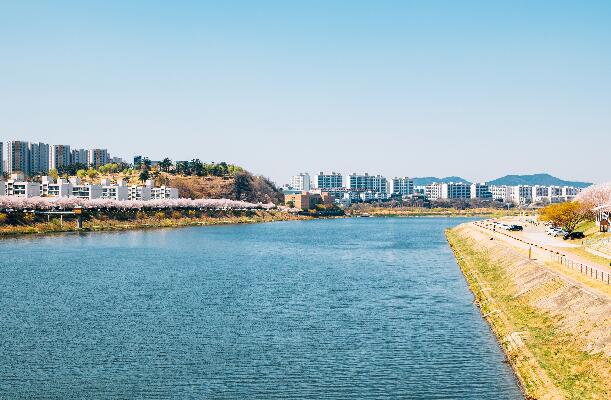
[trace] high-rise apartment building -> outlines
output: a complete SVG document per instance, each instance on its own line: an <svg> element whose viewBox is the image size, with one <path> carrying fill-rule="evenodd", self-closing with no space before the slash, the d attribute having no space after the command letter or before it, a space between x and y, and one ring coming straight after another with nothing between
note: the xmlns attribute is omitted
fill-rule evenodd
<svg viewBox="0 0 611 400"><path fill-rule="evenodd" d="M295 189L297 190L304 191L308 191L311 189L311 185L310 176L308 173L301 173L291 177L290 186Z"/></svg>
<svg viewBox="0 0 611 400"><path fill-rule="evenodd" d="M109 155L107 149L89 149L88 152L87 164L91 166L95 169L108 163L109 161Z"/></svg>
<svg viewBox="0 0 611 400"><path fill-rule="evenodd" d="M354 173L348 176L348 188L352 190L373 191L371 192L378 193L387 194L389 190L389 186L388 182L386 178L380 175L370 175L366 173L362 175Z"/></svg>
<svg viewBox="0 0 611 400"><path fill-rule="evenodd" d="M32 175L40 174L44 174L48 173L49 167L49 145L44 143L29 143L28 148L30 160L29 163L29 174Z"/></svg>
<svg viewBox="0 0 611 400"><path fill-rule="evenodd" d="M4 143L0 142L0 179L2 178L4 171L4 167L3 148L3 144ZM0 187L0 195L3 195L3 187Z"/></svg>
<svg viewBox="0 0 611 400"><path fill-rule="evenodd" d="M343 176L339 173L333 172L330 174L325 174L322 172L315 176L315 187L318 189L335 189L343 187Z"/></svg>
<svg viewBox="0 0 611 400"><path fill-rule="evenodd" d="M486 183L472 183L470 189L470 197L474 199L490 199L492 198L492 194L489 187Z"/></svg>
<svg viewBox="0 0 611 400"><path fill-rule="evenodd" d="M75 149L71 150L71 164L82 164L87 165L88 163L88 151L84 149Z"/></svg>
<svg viewBox="0 0 611 400"><path fill-rule="evenodd" d="M393 195L398 195L403 196L410 195L414 193L414 180L407 177L395 177L391 179L390 184L391 187L390 192Z"/></svg>
<svg viewBox="0 0 611 400"><path fill-rule="evenodd" d="M60 167L70 165L71 163L71 153L69 145L50 145L49 165L49 169L56 169Z"/></svg>
<svg viewBox="0 0 611 400"><path fill-rule="evenodd" d="M10 141L6 143L6 169L5 173L10 174L20 172L27 176L30 171L30 159L28 142L22 141Z"/></svg>

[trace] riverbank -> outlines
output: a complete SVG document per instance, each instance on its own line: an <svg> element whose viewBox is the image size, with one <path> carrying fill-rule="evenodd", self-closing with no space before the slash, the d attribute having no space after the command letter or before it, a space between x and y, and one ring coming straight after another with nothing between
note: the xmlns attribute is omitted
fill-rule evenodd
<svg viewBox="0 0 611 400"><path fill-rule="evenodd" d="M357 216L366 215L380 217L423 217L428 216L437 217L441 216L454 217L478 217L495 218L514 215L518 215L518 211L490 208L457 209L453 208L436 208L414 207L389 208L379 207L370 207L372 208L354 209L348 209L346 212L350 215Z"/></svg>
<svg viewBox="0 0 611 400"><path fill-rule="evenodd" d="M68 232L114 231L197 226L228 224L237 224L312 219L312 217L302 216L278 210L219 210L215 211L186 213L174 212L136 213L132 215L117 215L111 217L103 213L92 213L84 220L82 229L78 229L75 217L62 217L54 216L46 220L27 219L13 224L0 224L0 236L13 236L33 234L46 234Z"/></svg>
<svg viewBox="0 0 611 400"><path fill-rule="evenodd" d="M478 229L472 224L463 224L445 233L483 316L490 325L522 385L527 398L542 399L605 399L611 397L611 297L608 292L589 286L547 266L543 260L530 260L527 253L499 240L490 240L490 235Z"/></svg>

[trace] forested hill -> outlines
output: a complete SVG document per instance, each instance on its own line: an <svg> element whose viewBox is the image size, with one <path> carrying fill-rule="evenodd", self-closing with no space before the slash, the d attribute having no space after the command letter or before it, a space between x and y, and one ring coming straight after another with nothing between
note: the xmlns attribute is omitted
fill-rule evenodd
<svg viewBox="0 0 611 400"><path fill-rule="evenodd" d="M521 175L507 175L497 179L488 182L489 185L506 185L510 186L517 185L536 185L549 186L553 185L560 186L565 186L586 187L591 185L591 183L576 181L568 181L558 178L546 173L539 173L541 174Z"/></svg>

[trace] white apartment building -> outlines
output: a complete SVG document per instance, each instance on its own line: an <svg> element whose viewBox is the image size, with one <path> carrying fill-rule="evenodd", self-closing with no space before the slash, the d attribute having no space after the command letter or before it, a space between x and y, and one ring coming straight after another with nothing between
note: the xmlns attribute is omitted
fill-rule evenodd
<svg viewBox="0 0 611 400"><path fill-rule="evenodd" d="M310 191L311 187L311 183L310 176L307 172L305 173L300 173L291 177L290 185L293 189L301 191Z"/></svg>
<svg viewBox="0 0 611 400"><path fill-rule="evenodd" d="M489 187L486 183L473 183L470 187L470 197L473 199L490 199L492 198L492 194Z"/></svg>
<svg viewBox="0 0 611 400"><path fill-rule="evenodd" d="M91 166L95 169L99 168L101 166L105 165L109 163L109 155L107 149L90 149L87 154L87 164Z"/></svg>
<svg viewBox="0 0 611 400"><path fill-rule="evenodd" d="M368 190L386 195L389 193L389 187L388 180L384 177L380 175L358 174L354 173L348 176L348 183L347 187L352 190L357 190L366 191Z"/></svg>
<svg viewBox="0 0 611 400"><path fill-rule="evenodd" d="M391 195L405 196L410 195L414 193L414 180L407 177L393 177L390 182L390 191Z"/></svg>
<svg viewBox="0 0 611 400"><path fill-rule="evenodd" d="M109 199L121 201L129 199L129 189L124 181L120 181L116 184L111 184L109 180L103 179L101 182L102 189L101 198L105 199Z"/></svg>
<svg viewBox="0 0 611 400"><path fill-rule="evenodd" d="M510 186L502 185L490 185L489 188L491 192L493 200L505 202L510 202L511 200L511 188Z"/></svg>
<svg viewBox="0 0 611 400"><path fill-rule="evenodd" d="M178 189L164 186L160 186L162 187L155 188L151 188L151 199L177 199L178 197Z"/></svg>
<svg viewBox="0 0 611 400"><path fill-rule="evenodd" d="M49 155L49 169L56 169L63 166L71 165L71 155L70 146L66 145L51 145Z"/></svg>
<svg viewBox="0 0 611 400"><path fill-rule="evenodd" d="M435 182L425 186L424 193L426 197L430 200L437 200L442 198L442 183L440 182Z"/></svg>
<svg viewBox="0 0 611 400"><path fill-rule="evenodd" d="M6 194L6 184L3 179L1 175L0 178L0 196L5 196Z"/></svg>
<svg viewBox="0 0 611 400"><path fill-rule="evenodd" d="M331 189L340 188L344 187L343 182L343 176L339 173L333 172L330 174L325 174L321 171L315 178L314 185L315 183L315 188L320 189Z"/></svg>
<svg viewBox="0 0 611 400"><path fill-rule="evenodd" d="M128 187L129 189L128 196L128 200L135 200L146 201L151 200L152 192L152 184L150 184L150 181L147 181L145 185L133 185Z"/></svg>
<svg viewBox="0 0 611 400"><path fill-rule="evenodd" d="M425 195L429 200L450 199L467 199L471 197L471 185L460 182L435 182L425 186Z"/></svg>
<svg viewBox="0 0 611 400"><path fill-rule="evenodd" d="M22 173L11 174L11 179L7 180L4 185L5 189L4 191L6 196L27 197L36 197L40 196L40 184L33 182L26 182Z"/></svg>
<svg viewBox="0 0 611 400"><path fill-rule="evenodd" d="M532 202L532 187L528 185L517 185L515 186L511 186L511 201L515 204L527 204Z"/></svg>

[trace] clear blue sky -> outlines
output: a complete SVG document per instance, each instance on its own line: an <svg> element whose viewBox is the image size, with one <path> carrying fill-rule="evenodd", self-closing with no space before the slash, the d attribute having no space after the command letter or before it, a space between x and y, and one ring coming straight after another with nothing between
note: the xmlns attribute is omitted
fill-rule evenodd
<svg viewBox="0 0 611 400"><path fill-rule="evenodd" d="M390 175L460 175L473 180L487 180L509 173L548 172L566 179L610 181L611 177L611 1L331 1L190 1L98 1L12 1L0 2L0 141L16 138L66 144L107 147L113 154L128 157L140 152L150 157L234 162L285 184L291 174L301 171L369 172Z"/></svg>

